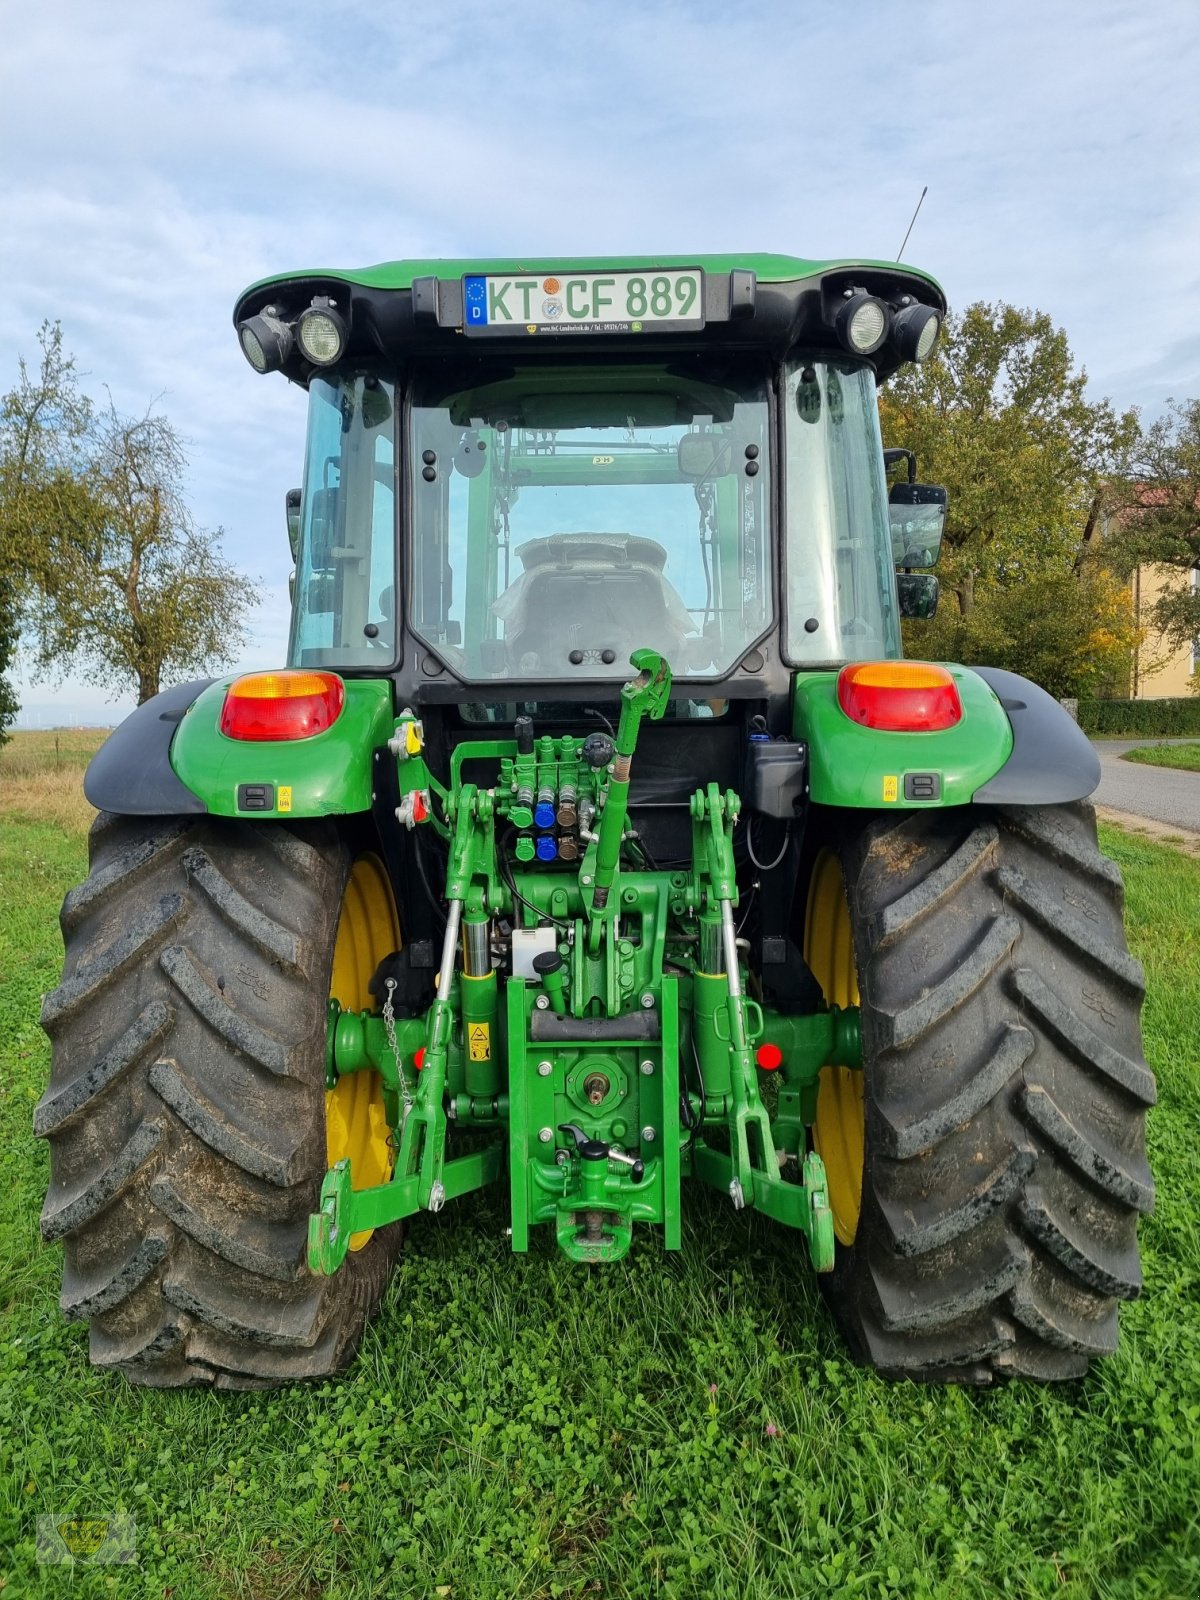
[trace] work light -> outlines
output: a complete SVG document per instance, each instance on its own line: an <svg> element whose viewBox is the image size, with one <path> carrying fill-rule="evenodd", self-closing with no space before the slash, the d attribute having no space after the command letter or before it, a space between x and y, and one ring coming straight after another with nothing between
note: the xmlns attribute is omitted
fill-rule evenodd
<svg viewBox="0 0 1200 1600"><path fill-rule="evenodd" d="M835 325L838 337L847 349L857 355L869 355L881 347L887 337L889 329L889 315L887 307L881 300L862 291L858 291L845 300L838 312Z"/></svg>
<svg viewBox="0 0 1200 1600"><path fill-rule="evenodd" d="M318 299L300 315L297 325L297 339L303 355L316 366L328 366L337 361L345 349L347 338L347 329L343 318L336 312L328 299Z"/></svg>
<svg viewBox="0 0 1200 1600"><path fill-rule="evenodd" d="M941 320L937 312L929 306L913 303L904 307L896 314L893 324L893 340L897 350L904 360L922 362L932 354L940 334Z"/></svg>
<svg viewBox="0 0 1200 1600"><path fill-rule="evenodd" d="M282 367L291 351L293 340L291 328L279 319L275 306L266 306L260 313L242 322L238 329L239 339L246 358L257 372L266 373Z"/></svg>

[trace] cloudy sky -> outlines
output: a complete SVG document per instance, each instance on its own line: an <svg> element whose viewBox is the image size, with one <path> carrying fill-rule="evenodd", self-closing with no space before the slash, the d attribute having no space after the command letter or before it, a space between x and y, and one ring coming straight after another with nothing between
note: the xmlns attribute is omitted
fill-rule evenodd
<svg viewBox="0 0 1200 1600"><path fill-rule="evenodd" d="M895 256L923 184L930 189L905 258L936 273L958 308L980 298L1043 308L1065 327L1096 392L1155 413L1168 396L1200 396L1200 7L1192 0L863 0L853 6L831 0L560 0L559 5L310 3L262 6L251 0L44 0L7 9L0 69L0 385L7 389L43 318L58 318L88 386L133 412L156 400L190 443L192 505L201 524L224 529L228 555L263 582L266 597L240 665L280 665L285 650L287 557L282 494L299 476L304 398L279 379L257 379L241 357L229 319L234 297L250 281L279 269L356 266L406 256L774 250L808 256ZM27 722L111 720L128 708L72 678L58 688L20 682Z"/></svg>

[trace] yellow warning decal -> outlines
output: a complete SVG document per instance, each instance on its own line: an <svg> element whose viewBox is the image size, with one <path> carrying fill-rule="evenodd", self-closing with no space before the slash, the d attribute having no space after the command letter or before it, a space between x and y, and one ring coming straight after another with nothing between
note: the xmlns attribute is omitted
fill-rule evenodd
<svg viewBox="0 0 1200 1600"><path fill-rule="evenodd" d="M490 1024L484 1023L475 1023L470 1026L468 1035L469 1055L470 1061L490 1061Z"/></svg>
<svg viewBox="0 0 1200 1600"><path fill-rule="evenodd" d="M884 775L882 783L882 801L889 803L897 801L899 784L898 775Z"/></svg>
<svg viewBox="0 0 1200 1600"><path fill-rule="evenodd" d="M281 813L289 813L292 808L292 786L281 786L277 787L276 798L276 810Z"/></svg>

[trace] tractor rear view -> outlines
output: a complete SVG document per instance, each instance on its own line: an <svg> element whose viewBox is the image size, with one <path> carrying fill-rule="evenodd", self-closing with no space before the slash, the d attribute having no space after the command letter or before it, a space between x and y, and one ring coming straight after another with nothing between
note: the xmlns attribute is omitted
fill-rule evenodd
<svg viewBox="0 0 1200 1600"><path fill-rule="evenodd" d="M125 721L89 768L91 875L64 903L65 975L43 1008L54 1068L35 1120L53 1155L42 1232L65 1245L63 1312L89 1321L92 1360L146 1384L249 1388L332 1373L348 1361L397 1261L404 1219L493 1184L508 1191L513 1251L548 1248L616 1272L639 1229L677 1250L690 1185L774 1219L777 1250L805 1254L856 1357L891 1376L969 1382L1076 1377L1117 1345L1117 1303L1140 1292L1135 1222L1154 1200L1143 1129L1155 1086L1140 1047L1141 969L1125 950L1120 876L1095 845L1095 755L1057 702L1014 673L902 659L899 619L932 615L946 496L880 442L876 386L935 349L945 302L930 277L898 265L751 256L567 262L402 262L350 273L292 273L251 287L234 314L246 358L308 389L303 485L286 505L296 571L287 666L168 690Z"/></svg>

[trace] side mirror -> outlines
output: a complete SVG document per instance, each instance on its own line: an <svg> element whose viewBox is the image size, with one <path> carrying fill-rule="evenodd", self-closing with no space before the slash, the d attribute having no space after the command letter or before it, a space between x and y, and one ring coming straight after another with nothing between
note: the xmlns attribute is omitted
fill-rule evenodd
<svg viewBox="0 0 1200 1600"><path fill-rule="evenodd" d="M733 470L733 440L722 434L692 431L682 435L677 450L678 469L682 477L699 481L716 476L725 476Z"/></svg>
<svg viewBox="0 0 1200 1600"><path fill-rule="evenodd" d="M938 561L947 512L947 492L944 488L928 485L900 483L892 486L889 493L889 518L891 545L895 564L898 568L931 567Z"/></svg>
<svg viewBox="0 0 1200 1600"><path fill-rule="evenodd" d="M940 590L939 580L934 574L901 572L897 574L897 585L899 609L902 619L927 620L934 616L938 606Z"/></svg>
<svg viewBox="0 0 1200 1600"><path fill-rule="evenodd" d="M302 493L299 487L287 490L285 497L285 507L286 523L290 548L293 560L297 559L301 527L301 511Z"/></svg>
<svg viewBox="0 0 1200 1600"><path fill-rule="evenodd" d="M907 463L907 483L914 483L916 478L916 456L914 452L902 447L885 449L883 453L885 472L889 472L893 466L903 463Z"/></svg>

